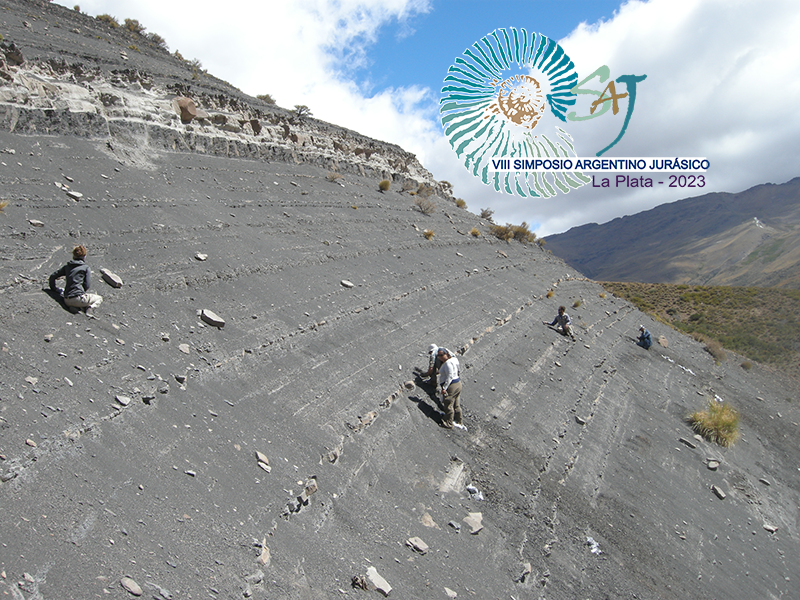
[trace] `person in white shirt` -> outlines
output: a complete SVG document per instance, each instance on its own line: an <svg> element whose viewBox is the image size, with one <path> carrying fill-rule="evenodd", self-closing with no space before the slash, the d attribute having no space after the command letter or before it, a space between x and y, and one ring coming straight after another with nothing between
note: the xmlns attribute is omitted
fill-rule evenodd
<svg viewBox="0 0 800 600"><path fill-rule="evenodd" d="M442 364L439 370L438 381L442 394L444 409L444 416L442 422L443 427L449 429L456 427L460 429L466 429L462 422L462 413L460 405L460 397L462 389L460 378L460 365L458 359L443 348L439 348L437 355Z"/></svg>

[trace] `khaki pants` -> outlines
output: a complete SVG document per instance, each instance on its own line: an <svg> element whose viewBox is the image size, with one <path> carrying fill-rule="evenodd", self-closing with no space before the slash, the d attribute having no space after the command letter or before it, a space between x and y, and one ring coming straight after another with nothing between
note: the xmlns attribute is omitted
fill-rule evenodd
<svg viewBox="0 0 800 600"><path fill-rule="evenodd" d="M103 300L102 296L96 294L85 292L85 293L75 297L64 297L64 303L68 306L78 308L95 308L101 304Z"/></svg>
<svg viewBox="0 0 800 600"><path fill-rule="evenodd" d="M447 389L443 399L444 409L445 414L443 422L444 427L452 428L454 423L462 424L462 414L460 406L460 396L462 389L462 383L459 381L451 383Z"/></svg>

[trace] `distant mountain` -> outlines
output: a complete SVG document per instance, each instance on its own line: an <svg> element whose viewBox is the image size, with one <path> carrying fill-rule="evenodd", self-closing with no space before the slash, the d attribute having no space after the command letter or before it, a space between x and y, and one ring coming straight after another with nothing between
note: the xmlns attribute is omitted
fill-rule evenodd
<svg viewBox="0 0 800 600"><path fill-rule="evenodd" d="M595 280L800 288L800 177L783 184L762 184L739 193L712 193L659 206L648 211L616 219L604 224L587 224L547 238L547 247L573 267Z"/></svg>

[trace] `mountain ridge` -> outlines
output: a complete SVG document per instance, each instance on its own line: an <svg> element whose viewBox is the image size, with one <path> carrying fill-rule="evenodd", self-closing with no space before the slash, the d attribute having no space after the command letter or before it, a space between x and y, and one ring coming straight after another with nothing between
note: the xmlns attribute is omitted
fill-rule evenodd
<svg viewBox="0 0 800 600"><path fill-rule="evenodd" d="M800 177L781 184L762 184L735 194L715 192L662 205L635 215L619 217L605 224L587 224L547 238L548 248L567 262L594 279L610 281L638 281L648 283L673 283L775 287L785 286L795 288L800 284L800 238L795 224L800 216ZM746 227L754 230L743 236ZM779 244L779 252L769 250Z"/></svg>

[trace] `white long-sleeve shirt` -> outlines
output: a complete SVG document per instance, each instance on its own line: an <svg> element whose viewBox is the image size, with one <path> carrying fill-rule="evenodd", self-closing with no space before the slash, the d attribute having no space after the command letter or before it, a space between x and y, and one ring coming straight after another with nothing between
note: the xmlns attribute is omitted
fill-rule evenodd
<svg viewBox="0 0 800 600"><path fill-rule="evenodd" d="M440 387L444 387L445 389L455 380L460 379L460 365L458 359L454 356L453 356L440 367L438 379Z"/></svg>

